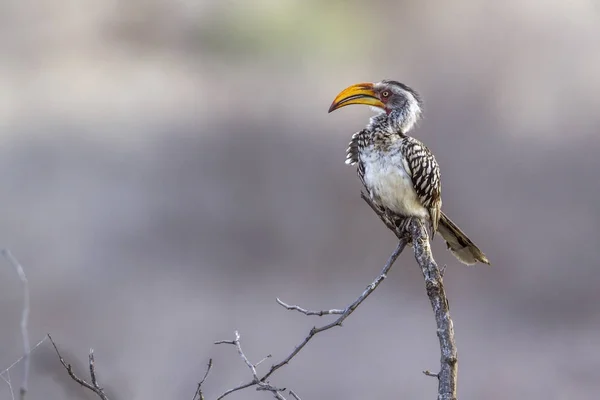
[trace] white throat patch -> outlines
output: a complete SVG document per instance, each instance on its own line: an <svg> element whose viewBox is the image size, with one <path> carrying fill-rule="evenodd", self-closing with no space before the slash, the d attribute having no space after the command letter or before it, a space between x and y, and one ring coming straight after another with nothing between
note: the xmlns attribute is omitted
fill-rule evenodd
<svg viewBox="0 0 600 400"><path fill-rule="evenodd" d="M403 133L406 133L412 129L420 117L422 111L417 100L415 98L412 93L404 90L404 94L408 101L408 106L405 111L402 119L403 121L400 128Z"/></svg>

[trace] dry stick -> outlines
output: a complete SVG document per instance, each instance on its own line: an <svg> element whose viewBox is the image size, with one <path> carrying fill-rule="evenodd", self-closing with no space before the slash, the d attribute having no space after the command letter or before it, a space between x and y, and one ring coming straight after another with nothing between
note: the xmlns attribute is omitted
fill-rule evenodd
<svg viewBox="0 0 600 400"><path fill-rule="evenodd" d="M261 364L268 359L272 357L272 355L270 354L266 356L261 360L254 365L256 367L257 367Z"/></svg>
<svg viewBox="0 0 600 400"><path fill-rule="evenodd" d="M421 222L417 218L412 218L407 227L412 242L416 260L420 267L425 280L426 291L433 310L436 322L441 354L441 367L440 372L436 374L428 371L423 371L425 375L438 377L438 400L455 400L457 396L456 392L457 384L457 351L454 336L453 322L450 316L448 303L443 284L443 270L438 267L432 256L427 231ZM360 194L363 199L383 221L400 239L404 234L393 224L385 213L373 204L370 198L363 193Z"/></svg>
<svg viewBox="0 0 600 400"><path fill-rule="evenodd" d="M209 360L205 374L201 381L198 384L196 392L192 400L196 400L197 397L198 399L199 400L205 400L201 389L203 384L212 368L212 359L209 359Z"/></svg>
<svg viewBox="0 0 600 400"><path fill-rule="evenodd" d="M453 322L450 316L448 300L444 289L442 275L431 253L427 232L421 221L412 218L408 228L413 239L415 259L421 268L425 281L426 290L434 313L436 322L441 354L441 368L439 373L433 374L428 371L423 371L426 375L438 377L438 400L455 400L457 396L457 371L458 367L457 350L454 338Z"/></svg>
<svg viewBox="0 0 600 400"><path fill-rule="evenodd" d="M91 384L80 378L75 374L71 365L66 363L59 351L57 347L49 333L47 336L52 344L61 363L68 373L71 378L82 386L90 390L103 400L108 400L108 397L104 393L103 389L98 385L96 378L95 366L93 353L93 349L90 349L89 358L89 363L90 375L92 383Z"/></svg>
<svg viewBox="0 0 600 400"><path fill-rule="evenodd" d="M271 366L270 370L259 379L256 375L254 380L228 390L216 399L219 400L232 393L243 389L263 383L277 370L291 361L306 345L316 334L330 329L336 326L341 326L344 320L355 311L358 306L372 293L387 276L387 274L407 243L406 239L402 238L399 242L396 248L389 258L380 274L363 292L360 296L341 313L340 317L331 323L318 328L314 327L310 330L308 335L285 359L278 363ZM297 306L289 306L278 299L278 303L289 310L296 310L309 315L315 315L338 314L339 310L335 310L312 312L301 308ZM216 344L223 343L235 344L235 341L221 341ZM292 396L296 397L298 396L292 393Z"/></svg>
<svg viewBox="0 0 600 400"><path fill-rule="evenodd" d="M24 369L22 382L20 390L20 396L21 400L24 400L28 389L28 384L30 357L31 350L29 341L28 328L28 320L30 308L29 303L29 296L28 281L23 269L20 264L8 249L1 249L2 254L16 270L22 283L23 287L24 302L21 321L21 331L23 342L24 353L23 360L23 367ZM12 385L8 384L11 386L11 393L12 391Z"/></svg>
<svg viewBox="0 0 600 400"><path fill-rule="evenodd" d="M312 316L314 315L318 316L331 315L341 315L345 313L345 310L339 309L324 310L316 311L311 311L300 307L296 305L289 305L285 303L278 298L276 300L278 304L289 310L294 310L302 313L308 316Z"/></svg>

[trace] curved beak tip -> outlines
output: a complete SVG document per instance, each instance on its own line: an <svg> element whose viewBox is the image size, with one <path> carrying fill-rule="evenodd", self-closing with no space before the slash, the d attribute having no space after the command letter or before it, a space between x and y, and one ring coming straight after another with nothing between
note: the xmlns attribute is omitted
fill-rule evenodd
<svg viewBox="0 0 600 400"><path fill-rule="evenodd" d="M360 104L373 106L381 108L386 107L378 98L373 89L373 83L360 83L348 87L339 93L334 100L329 108L328 113L330 113L342 107L353 104Z"/></svg>

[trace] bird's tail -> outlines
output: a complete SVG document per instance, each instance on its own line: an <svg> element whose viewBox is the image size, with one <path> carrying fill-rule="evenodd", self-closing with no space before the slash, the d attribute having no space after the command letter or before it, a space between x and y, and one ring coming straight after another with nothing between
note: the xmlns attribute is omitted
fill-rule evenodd
<svg viewBox="0 0 600 400"><path fill-rule="evenodd" d="M441 213L438 229L438 231L446 242L448 248L455 256L458 260L465 264L470 265L480 262L490 265L489 261L485 255L462 231L459 227L442 212Z"/></svg>

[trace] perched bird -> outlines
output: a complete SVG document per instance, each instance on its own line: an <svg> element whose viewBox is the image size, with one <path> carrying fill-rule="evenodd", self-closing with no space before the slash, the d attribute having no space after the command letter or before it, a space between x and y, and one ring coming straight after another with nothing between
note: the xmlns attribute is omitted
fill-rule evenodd
<svg viewBox="0 0 600 400"><path fill-rule="evenodd" d="M354 134L347 150L346 164L357 165L358 175L374 204L386 214L397 221L407 221L409 217L418 217L430 226L432 238L438 231L446 242L449 250L464 264L471 265L477 262L489 264L487 257L442 211L440 169L435 157L423 143L407 134L420 119L422 111L422 101L418 93L406 85L392 80L384 80L377 83L359 83L345 89L333 100L329 112L351 104L371 105L377 113L371 119L366 128Z"/></svg>

